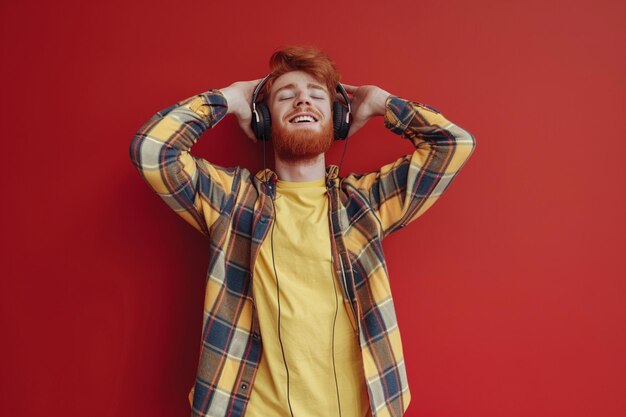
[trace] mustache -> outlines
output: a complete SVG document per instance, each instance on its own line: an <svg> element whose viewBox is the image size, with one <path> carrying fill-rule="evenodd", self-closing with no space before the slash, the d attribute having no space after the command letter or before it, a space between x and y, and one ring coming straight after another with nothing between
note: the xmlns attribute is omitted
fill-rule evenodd
<svg viewBox="0 0 626 417"><path fill-rule="evenodd" d="M285 120L288 121L296 115L300 113L313 113L318 121L322 119L322 114L318 111L312 107L301 107L303 108L299 108L292 112L286 115Z"/></svg>

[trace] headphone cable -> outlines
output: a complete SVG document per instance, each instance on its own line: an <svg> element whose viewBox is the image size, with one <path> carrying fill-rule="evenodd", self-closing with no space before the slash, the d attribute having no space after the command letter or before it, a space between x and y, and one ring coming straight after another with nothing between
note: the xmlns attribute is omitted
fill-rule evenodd
<svg viewBox="0 0 626 417"><path fill-rule="evenodd" d="M333 322L332 345L332 349L333 369L336 386L337 401L338 403L339 416L341 417L341 407L339 391L337 377L335 359L335 354L334 350L335 342L335 325L337 317L338 311L338 297L337 292L332 265L332 260L331 263L331 279L335 295L335 299L336 309L334 318ZM331 248L331 260L332 258L332 246Z"/></svg>
<svg viewBox="0 0 626 417"><path fill-rule="evenodd" d="M281 348L283 360L285 366L287 378L287 399L290 411L291 417L294 417L292 407L290 402L289 375L289 371L287 365L284 349L281 336L280 323L281 323L280 304L280 296L279 289L278 276L275 263L274 246L274 227L277 220L276 209L273 201L274 221L272 224L271 238L271 242L272 262L276 280L277 295L278 309L278 333L279 341Z"/></svg>
<svg viewBox="0 0 626 417"><path fill-rule="evenodd" d="M340 160L339 166L338 169L338 175L340 175L341 169L341 167L343 163L344 157L346 153L347 146L348 140L350 138L346 138L345 141L344 146Z"/></svg>

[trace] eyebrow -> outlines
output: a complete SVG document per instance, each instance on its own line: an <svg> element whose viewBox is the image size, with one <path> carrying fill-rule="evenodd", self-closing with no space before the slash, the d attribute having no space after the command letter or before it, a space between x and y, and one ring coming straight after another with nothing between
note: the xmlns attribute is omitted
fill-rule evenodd
<svg viewBox="0 0 626 417"><path fill-rule="evenodd" d="M313 89L317 89L321 90L326 93L326 89L320 85L312 83L308 83L306 88ZM276 90L274 94L276 94L285 89L292 89L296 87L295 83L290 83Z"/></svg>

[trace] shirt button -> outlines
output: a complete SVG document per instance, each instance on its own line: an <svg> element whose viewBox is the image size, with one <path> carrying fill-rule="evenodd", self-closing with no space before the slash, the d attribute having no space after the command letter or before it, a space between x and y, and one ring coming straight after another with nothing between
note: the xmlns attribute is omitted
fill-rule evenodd
<svg viewBox="0 0 626 417"><path fill-rule="evenodd" d="M259 339L259 334L255 332L253 334L252 332L252 337L255 339Z"/></svg>

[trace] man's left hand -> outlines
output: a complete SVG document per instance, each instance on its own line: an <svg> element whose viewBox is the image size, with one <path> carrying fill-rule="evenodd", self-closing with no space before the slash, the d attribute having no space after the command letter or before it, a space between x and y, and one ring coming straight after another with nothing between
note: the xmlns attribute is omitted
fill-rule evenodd
<svg viewBox="0 0 626 417"><path fill-rule="evenodd" d="M351 110L352 122L348 133L348 137L352 135L367 123L372 118L376 116L384 116L386 108L385 106L386 100L390 94L386 91L376 86L372 85L355 86L343 84L347 92L352 95L351 104Z"/></svg>

